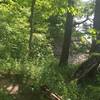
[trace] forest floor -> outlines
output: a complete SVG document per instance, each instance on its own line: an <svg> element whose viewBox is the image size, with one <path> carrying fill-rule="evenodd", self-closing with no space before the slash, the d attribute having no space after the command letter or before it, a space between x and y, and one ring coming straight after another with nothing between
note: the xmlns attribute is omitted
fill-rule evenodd
<svg viewBox="0 0 100 100"><path fill-rule="evenodd" d="M4 97L5 96L13 98L10 100L33 100L31 99L35 97L32 97L38 94L34 94L31 89L32 88L26 88L26 86L25 85L21 83L16 81L15 76L10 75L12 76L0 78L0 90L3 90ZM9 100L8 98L7 100Z"/></svg>
<svg viewBox="0 0 100 100"><path fill-rule="evenodd" d="M83 53L77 53L79 54L74 54L71 56L69 56L69 64L80 64L87 59L88 59L89 54Z"/></svg>
<svg viewBox="0 0 100 100"><path fill-rule="evenodd" d="M2 94L5 96L13 98L11 99L6 99L9 100L39 100L41 99L37 99L40 97L41 93L35 91L35 93L33 92L31 86L32 84L27 82L27 80L25 84L22 83L22 78L20 78L20 76L15 77L17 76L13 74L12 75L8 75L5 73L4 75L0 74L0 92L4 91L3 92ZM70 59L69 63L75 64L79 64L88 58L88 55L86 54L79 54L77 55L73 55L75 56L68 58ZM5 98L4 100L6 100Z"/></svg>

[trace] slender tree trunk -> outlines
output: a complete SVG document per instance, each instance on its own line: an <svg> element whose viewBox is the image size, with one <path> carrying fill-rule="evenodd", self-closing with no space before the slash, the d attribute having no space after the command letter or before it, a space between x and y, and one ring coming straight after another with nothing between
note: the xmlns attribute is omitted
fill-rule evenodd
<svg viewBox="0 0 100 100"><path fill-rule="evenodd" d="M62 50L61 56L60 60L59 65L63 65L68 64L69 51L70 47L71 39L72 34L73 22L73 17L72 13L68 11L66 20L65 29L64 40ZM73 0L68 0L68 7L71 8L69 7L73 6Z"/></svg>
<svg viewBox="0 0 100 100"><path fill-rule="evenodd" d="M94 23L94 28L96 31L96 40L91 41L93 42L91 47L90 54L91 52L90 56L91 55L88 59L89 60L87 60L81 64L77 71L75 72L74 77L74 78L78 78L79 80L80 81L84 79L92 79L93 80L95 78L98 65L100 64L100 43L97 43L97 41L100 41L100 10L99 12L100 6L100 0L96 0L95 10Z"/></svg>
<svg viewBox="0 0 100 100"><path fill-rule="evenodd" d="M36 0L32 0L31 10L31 14L29 19L30 25L30 31L29 44L29 56L31 56L32 48L32 39L33 33L34 31L33 26L34 22L33 24L34 18L33 20L34 12L34 8Z"/></svg>

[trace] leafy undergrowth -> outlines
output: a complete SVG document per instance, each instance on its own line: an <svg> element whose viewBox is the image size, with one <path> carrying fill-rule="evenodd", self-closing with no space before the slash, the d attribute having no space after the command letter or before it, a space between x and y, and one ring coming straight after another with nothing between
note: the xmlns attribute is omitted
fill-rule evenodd
<svg viewBox="0 0 100 100"><path fill-rule="evenodd" d="M11 96L7 93L1 89L0 90L0 100L13 100L12 96Z"/></svg>
<svg viewBox="0 0 100 100"><path fill-rule="evenodd" d="M99 81L100 83L99 75L98 73L97 81L93 84L89 83L85 83L84 86L78 86L76 80L71 81L71 77L74 71L76 70L77 66L73 65L65 66L58 67L57 62L55 59L53 62L48 62L44 64L41 64L41 66L37 65L33 65L35 64L31 61L23 61L25 62L13 61L13 64L10 60L4 63L3 64L2 71L4 76L1 75L0 78L1 78L0 83L0 100L49 100L47 96L42 93L40 87L44 85L48 86L50 90L54 93L59 94L57 95L61 96L62 100L100 100L100 94L99 96L100 90L100 86ZM5 66L10 66L5 68L10 68L8 69L3 69L4 67ZM7 72L7 76L6 74L4 72Z"/></svg>

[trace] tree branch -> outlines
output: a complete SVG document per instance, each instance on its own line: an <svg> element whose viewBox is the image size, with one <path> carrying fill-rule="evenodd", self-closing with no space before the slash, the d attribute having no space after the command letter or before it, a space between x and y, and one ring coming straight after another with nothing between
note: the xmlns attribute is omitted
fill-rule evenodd
<svg viewBox="0 0 100 100"><path fill-rule="evenodd" d="M76 27L74 26L78 25L82 24L88 20L89 20L89 16L87 16L86 19L80 22L74 22L73 26Z"/></svg>

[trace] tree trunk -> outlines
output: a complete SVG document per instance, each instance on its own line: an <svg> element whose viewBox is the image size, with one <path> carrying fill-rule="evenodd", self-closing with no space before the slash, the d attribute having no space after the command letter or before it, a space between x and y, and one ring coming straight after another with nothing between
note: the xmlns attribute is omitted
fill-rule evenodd
<svg viewBox="0 0 100 100"><path fill-rule="evenodd" d="M69 51L70 47L71 39L73 24L73 17L72 13L68 11L66 20L65 29L64 40L63 44L61 57L60 60L59 65L63 65L68 64ZM72 0L68 0L68 7L71 8L69 7L73 6L73 1Z"/></svg>
<svg viewBox="0 0 100 100"><path fill-rule="evenodd" d="M31 10L31 14L29 19L30 23L30 31L29 44L29 56L31 56L32 48L32 38L34 30L33 27L33 23L34 25L33 21L34 9L35 4L36 0L32 0Z"/></svg>
<svg viewBox="0 0 100 100"><path fill-rule="evenodd" d="M87 60L81 64L77 71L74 73L74 78L78 78L79 82L80 81L84 79L92 79L93 80L94 79L96 75L97 67L99 66L100 62L100 43L97 43L97 41L100 41L100 10L99 12L100 6L100 0L96 0L95 10L94 23L94 28L96 31L96 40L91 41L93 42L91 46L90 54L91 56L87 59L89 60Z"/></svg>

